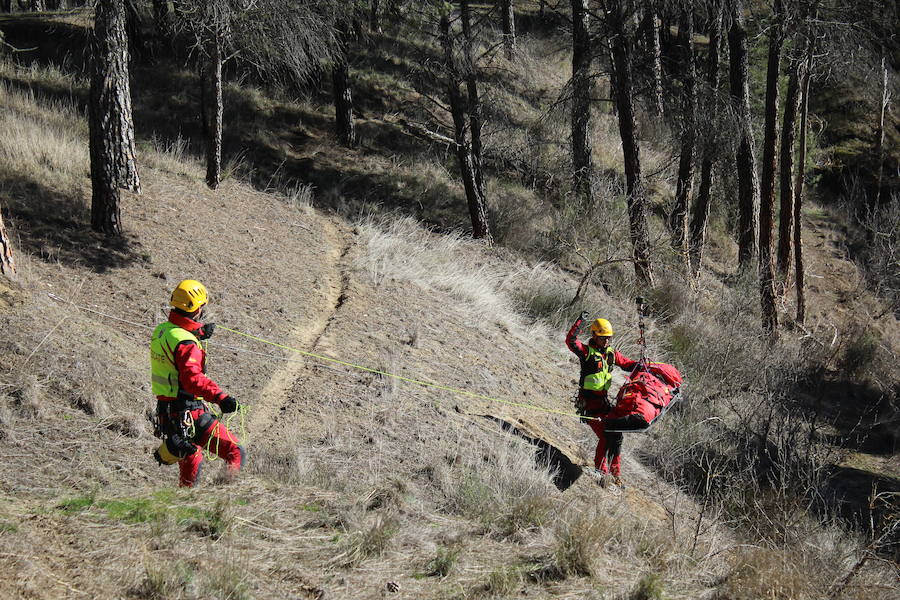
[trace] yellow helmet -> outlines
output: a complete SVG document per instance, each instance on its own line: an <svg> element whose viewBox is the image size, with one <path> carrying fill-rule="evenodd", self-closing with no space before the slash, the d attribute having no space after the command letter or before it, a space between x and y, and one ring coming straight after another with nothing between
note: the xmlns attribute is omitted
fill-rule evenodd
<svg viewBox="0 0 900 600"><path fill-rule="evenodd" d="M613 329L611 323L607 320L602 318L598 318L591 323L591 330L592 334L602 337L609 337L614 335Z"/></svg>
<svg viewBox="0 0 900 600"><path fill-rule="evenodd" d="M203 284L195 280L183 280L173 291L171 296L170 303L172 307L177 308L189 313L192 313L198 310L208 302L208 298L207 291Z"/></svg>

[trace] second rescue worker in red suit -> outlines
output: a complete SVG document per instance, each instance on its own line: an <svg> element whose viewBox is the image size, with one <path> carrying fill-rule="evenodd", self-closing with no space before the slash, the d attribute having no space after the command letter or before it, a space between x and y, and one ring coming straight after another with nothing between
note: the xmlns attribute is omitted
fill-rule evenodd
<svg viewBox="0 0 900 600"><path fill-rule="evenodd" d="M614 365L626 370L632 370L638 362L628 358L609 346L609 340L613 333L612 326L608 320L601 318L595 319L591 325L591 337L587 346L577 339L577 332L583 321L589 316L587 312L583 312L570 329L566 336L566 345L579 359L581 369L580 373L578 399L582 415L589 417L604 415L611 410L608 393L612 380L611 370ZM623 433L607 432L602 421L595 419L585 419L598 438L594 460L595 474L601 478L601 484L606 482L605 476L612 474L617 485L622 485L620 474L620 456Z"/></svg>
<svg viewBox="0 0 900 600"><path fill-rule="evenodd" d="M203 308L209 302L206 288L197 280L183 280L173 291L170 302L172 308L168 320L155 328L151 341L151 358L152 390L157 399L157 415L164 441L153 456L162 464L172 464L178 461L180 473L179 484L186 487L194 486L197 481L203 457L203 447L224 459L229 473L233 475L241 468L245 454L236 437L209 410L203 400L218 404L224 413L234 412L239 406L235 399L223 391L206 373L206 352L200 341L212 336L214 324L201 324Z"/></svg>

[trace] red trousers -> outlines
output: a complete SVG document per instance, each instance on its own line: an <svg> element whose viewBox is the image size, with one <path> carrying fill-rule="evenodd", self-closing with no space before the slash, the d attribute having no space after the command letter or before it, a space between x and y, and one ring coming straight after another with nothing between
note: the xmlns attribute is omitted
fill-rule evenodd
<svg viewBox="0 0 900 600"><path fill-rule="evenodd" d="M196 452L179 461L179 470L180 474L179 485L183 487L191 487L196 484L199 476L203 459L203 450L205 449L225 460L227 469L230 474L236 474L242 466L244 458L244 449L240 446L237 438L224 424L216 420L206 433L201 436ZM203 409L191 413L202 413ZM194 415L195 419L200 415Z"/></svg>
<svg viewBox="0 0 900 600"><path fill-rule="evenodd" d="M605 432L605 422L594 419L587 422L598 438L598 441L595 452L594 462L595 468L604 473L610 473L615 476L620 476L621 458L621 450L623 438L623 433Z"/></svg>

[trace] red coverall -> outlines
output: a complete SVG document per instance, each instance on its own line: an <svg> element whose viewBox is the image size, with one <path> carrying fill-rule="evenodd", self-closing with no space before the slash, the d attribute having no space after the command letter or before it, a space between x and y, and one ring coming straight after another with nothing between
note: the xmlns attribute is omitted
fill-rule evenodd
<svg viewBox="0 0 900 600"><path fill-rule="evenodd" d="M179 485L183 487L191 487L197 482L203 457L203 448L207 448L214 453L225 460L227 468L231 473L235 473L242 467L244 452L237 439L219 420L214 418L205 431L198 431L198 438L193 440L197 447L196 452L179 461ZM206 351L199 345L190 341L178 343L173 352L174 363L178 372L181 390L192 397L201 397L217 404L227 396L215 382L205 375ZM165 396L157 396L157 408L161 423L164 427L170 421L180 419L182 411L178 410L179 399ZM172 310L168 321L198 336L203 325ZM212 415L205 406L190 410L195 425L209 419ZM205 414L210 416L201 420Z"/></svg>
<svg viewBox="0 0 900 600"><path fill-rule="evenodd" d="M596 419L586 421L598 438L594 460L595 468L604 473L611 473L615 476L620 475L622 433L606 432L604 422ZM607 415L611 409L608 398L608 392L579 388L579 397L584 402L585 412L588 416ZM572 326L566 336L565 341L567 346L579 359L581 365L580 384L589 373L585 370L591 366L587 360L588 354L587 346L577 339L577 331L583 320L578 319ZM638 362L628 358L614 350L614 365L626 370L632 370ZM601 370L603 365L597 365Z"/></svg>

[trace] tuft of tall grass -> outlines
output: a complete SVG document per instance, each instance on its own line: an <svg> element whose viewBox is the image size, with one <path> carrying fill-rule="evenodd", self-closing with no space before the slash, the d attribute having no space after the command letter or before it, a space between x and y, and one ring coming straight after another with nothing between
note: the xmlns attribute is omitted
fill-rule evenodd
<svg viewBox="0 0 900 600"><path fill-rule="evenodd" d="M546 571L562 579L571 576L594 576L597 572L597 560L603 549L616 535L618 526L613 516L592 510L586 510L561 518L554 530L554 547L551 561Z"/></svg>

